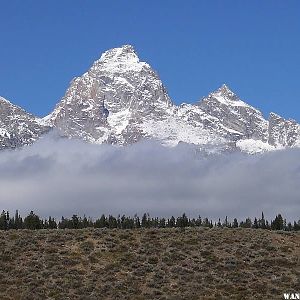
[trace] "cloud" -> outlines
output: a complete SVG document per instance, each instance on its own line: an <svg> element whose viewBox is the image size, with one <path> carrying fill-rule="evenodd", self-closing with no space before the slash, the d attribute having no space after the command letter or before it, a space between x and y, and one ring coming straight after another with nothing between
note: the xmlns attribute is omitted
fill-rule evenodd
<svg viewBox="0 0 300 300"><path fill-rule="evenodd" d="M133 215L148 212L154 216L165 216L178 215L184 212L191 216L207 216L214 219L222 218L226 216L242 218L260 216L262 210L269 219L278 213L282 213L288 220L300 219L300 149L293 149L252 156L233 154L205 157L196 154L194 148L182 145L174 148L166 148L154 142L143 142L127 147L117 147L109 145L93 145L74 140L57 140L50 136L28 147L18 150L0 152L0 209L13 211L18 208L23 215L32 210L44 217L49 215L58 217L76 214L97 217L103 213L116 215L121 214Z"/></svg>

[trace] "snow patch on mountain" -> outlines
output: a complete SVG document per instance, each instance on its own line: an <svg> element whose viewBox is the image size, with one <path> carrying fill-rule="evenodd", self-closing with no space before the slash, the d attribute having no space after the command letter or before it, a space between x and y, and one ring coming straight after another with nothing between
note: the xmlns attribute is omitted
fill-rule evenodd
<svg viewBox="0 0 300 300"><path fill-rule="evenodd" d="M152 120L148 120L141 125L143 131L146 135L154 138L162 142L162 144L170 146L175 146L181 142L192 144L200 145L211 144L218 144L223 143L226 141L219 136L214 135L210 132L202 127L197 127L190 124L181 119L178 119L172 116L164 120L158 121Z"/></svg>
<svg viewBox="0 0 300 300"><path fill-rule="evenodd" d="M236 144L237 148L241 150L243 152L250 154L261 153L281 149L284 147L277 147L277 148L267 143L260 140L248 139L244 139L246 140L240 140L236 142Z"/></svg>

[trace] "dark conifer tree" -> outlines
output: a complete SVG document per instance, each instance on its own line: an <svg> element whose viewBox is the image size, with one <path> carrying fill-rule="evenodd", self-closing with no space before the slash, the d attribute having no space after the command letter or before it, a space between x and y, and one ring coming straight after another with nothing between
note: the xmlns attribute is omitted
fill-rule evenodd
<svg viewBox="0 0 300 300"><path fill-rule="evenodd" d="M101 217L101 218L96 220L94 227L95 226L97 228L102 228L106 227L107 224L105 215L103 213Z"/></svg>
<svg viewBox="0 0 300 300"><path fill-rule="evenodd" d="M42 222L38 216L37 216L32 210L28 216L24 218L24 227L27 229L34 230L43 228L42 227Z"/></svg>
<svg viewBox="0 0 300 300"><path fill-rule="evenodd" d="M275 218L274 221L271 222L271 229L276 230L283 230L284 228L284 221L281 215L282 214L278 214Z"/></svg>
<svg viewBox="0 0 300 300"><path fill-rule="evenodd" d="M89 222L86 216L84 215L83 219L82 220L82 228L86 228L89 227Z"/></svg>
<svg viewBox="0 0 300 300"><path fill-rule="evenodd" d="M141 227L141 223L139 218L136 214L135 217L135 228L140 228Z"/></svg>
<svg viewBox="0 0 300 300"><path fill-rule="evenodd" d="M19 214L18 210L16 210L15 215L15 229L22 229L23 227L23 222L22 218Z"/></svg>
<svg viewBox="0 0 300 300"><path fill-rule="evenodd" d="M234 218L232 227L234 228L238 228L239 226L238 222L236 218Z"/></svg>
<svg viewBox="0 0 300 300"><path fill-rule="evenodd" d="M206 227L210 227L210 223L208 219L209 218L205 218L203 221L202 226Z"/></svg>
<svg viewBox="0 0 300 300"><path fill-rule="evenodd" d="M108 227L111 228L117 228L118 226L117 219L111 215L109 215L108 220Z"/></svg>
<svg viewBox="0 0 300 300"><path fill-rule="evenodd" d="M265 229L271 229L270 225L269 224L268 220L265 220Z"/></svg>
<svg viewBox="0 0 300 300"><path fill-rule="evenodd" d="M171 228L175 227L176 225L175 217L173 215L168 221L168 222L167 226Z"/></svg>
<svg viewBox="0 0 300 300"><path fill-rule="evenodd" d="M78 229L81 227L80 224L81 226L80 222L81 224L80 220L77 215L73 215L72 218L71 228L74 229Z"/></svg>
<svg viewBox="0 0 300 300"><path fill-rule="evenodd" d="M287 227L286 231L287 230L288 231L292 231L293 229L291 222L288 222Z"/></svg>
<svg viewBox="0 0 300 300"><path fill-rule="evenodd" d="M228 218L226 215L224 222L223 223L223 227L229 227Z"/></svg>
<svg viewBox="0 0 300 300"><path fill-rule="evenodd" d="M10 227L10 226L14 226L13 223L15 222L11 222L11 225L10 222L10 215L8 210L6 213L6 222L7 230L11 228ZM14 227L11 227L12 228Z"/></svg>
<svg viewBox="0 0 300 300"><path fill-rule="evenodd" d="M252 227L256 229L260 228L259 227L258 222L256 216L253 223L253 226Z"/></svg>
<svg viewBox="0 0 300 300"><path fill-rule="evenodd" d="M195 224L197 225L195 226L202 226L202 220L200 214L197 219Z"/></svg>
<svg viewBox="0 0 300 300"><path fill-rule="evenodd" d="M148 216L145 212L142 218L141 225L141 226L145 228L148 228L150 226L149 222L150 224Z"/></svg>
<svg viewBox="0 0 300 300"><path fill-rule="evenodd" d="M222 225L220 219L220 217L218 220L217 227L222 227Z"/></svg>
<svg viewBox="0 0 300 300"><path fill-rule="evenodd" d="M8 228L7 216L5 211L3 210L0 216L0 229L3 230L7 230Z"/></svg>
<svg viewBox="0 0 300 300"><path fill-rule="evenodd" d="M62 216L61 220L58 225L58 226L60 229L64 229L67 228L67 220Z"/></svg>
<svg viewBox="0 0 300 300"><path fill-rule="evenodd" d="M264 216L264 214L262 211L261 219L259 221L259 227L263 229L266 229L266 224Z"/></svg>
<svg viewBox="0 0 300 300"><path fill-rule="evenodd" d="M166 222L165 218L161 218L159 221L159 227L162 228L166 227Z"/></svg>
<svg viewBox="0 0 300 300"><path fill-rule="evenodd" d="M51 218L49 215L48 224L49 229L57 229L57 224L54 218Z"/></svg>

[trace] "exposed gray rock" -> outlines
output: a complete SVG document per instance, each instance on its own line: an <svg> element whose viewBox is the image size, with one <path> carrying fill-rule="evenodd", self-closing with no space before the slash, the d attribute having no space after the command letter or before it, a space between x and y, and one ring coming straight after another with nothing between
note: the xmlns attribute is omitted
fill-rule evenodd
<svg viewBox="0 0 300 300"><path fill-rule="evenodd" d="M44 133L49 131L50 128L41 124L41 120L26 112L21 108L13 104L4 98L0 97L0 149L10 148L14 148L33 143L36 140Z"/></svg>
<svg viewBox="0 0 300 300"><path fill-rule="evenodd" d="M81 138L90 142L126 144L135 142L141 138L148 136L138 127L143 118L161 119L165 117L166 111L172 104L170 99L163 85L158 76L147 63L140 61L132 46L126 45L122 47L109 50L102 54L101 58L94 63L88 72L73 80L64 97L56 107L53 113L47 117L49 124L58 128L62 134L71 137Z"/></svg>
<svg viewBox="0 0 300 300"><path fill-rule="evenodd" d="M240 100L237 95L232 92L225 84L223 86L205 98L199 103L199 107L209 115L217 118L222 125L226 133L226 137L232 140L245 139L249 139L260 140L264 142L268 141L268 123L264 118L260 111Z"/></svg>
<svg viewBox="0 0 300 300"><path fill-rule="evenodd" d="M269 138L268 140L269 144L278 147L282 146L284 147L286 146L291 147L296 146L300 144L300 126L296 121L292 120L286 120L280 116L274 113L270 113L269 120L269 129L268 127Z"/></svg>

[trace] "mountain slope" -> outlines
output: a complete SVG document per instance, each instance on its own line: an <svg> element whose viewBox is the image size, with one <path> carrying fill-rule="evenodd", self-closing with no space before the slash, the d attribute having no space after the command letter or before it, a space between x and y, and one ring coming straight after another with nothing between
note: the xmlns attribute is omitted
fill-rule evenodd
<svg viewBox="0 0 300 300"><path fill-rule="evenodd" d="M269 117L269 125L268 132L269 136L268 140L269 144L278 147L284 147L286 146L291 147L296 146L300 147L300 125L295 121L290 119L286 120L275 113L271 113Z"/></svg>
<svg viewBox="0 0 300 300"><path fill-rule="evenodd" d="M49 130L49 127L42 125L40 120L27 112L21 108L13 104L0 96L0 149L11 148L15 148L20 146L27 145L32 143L36 140L43 134Z"/></svg>

